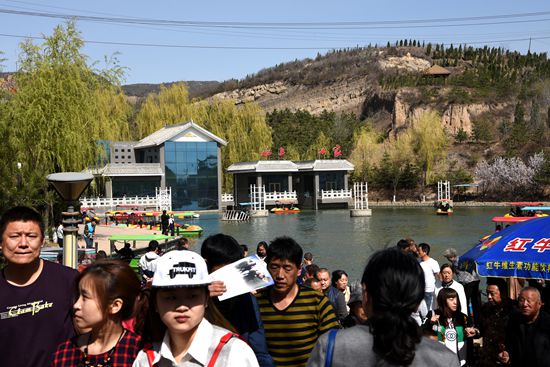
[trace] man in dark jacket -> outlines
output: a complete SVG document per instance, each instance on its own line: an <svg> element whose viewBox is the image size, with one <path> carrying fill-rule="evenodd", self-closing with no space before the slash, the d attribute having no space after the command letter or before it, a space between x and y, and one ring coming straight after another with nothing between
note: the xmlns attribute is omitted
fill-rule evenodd
<svg viewBox="0 0 550 367"><path fill-rule="evenodd" d="M550 366L550 330L550 316L541 310L542 305L540 293L536 288L530 287L526 287L520 293L518 298L519 312L512 314L508 323L506 334L506 350L499 354L499 358L500 362L514 366L524 366L535 367Z"/></svg>

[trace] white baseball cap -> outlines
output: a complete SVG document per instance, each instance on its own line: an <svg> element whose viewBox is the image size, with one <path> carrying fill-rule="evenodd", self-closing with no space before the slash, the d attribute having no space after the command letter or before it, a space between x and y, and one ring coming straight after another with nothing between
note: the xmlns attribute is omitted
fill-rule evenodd
<svg viewBox="0 0 550 367"><path fill-rule="evenodd" d="M206 286L213 281L208 273L206 261L198 254L192 251L180 250L182 251L174 250L165 254L156 260L156 269L153 278L152 287L159 288L194 287Z"/></svg>

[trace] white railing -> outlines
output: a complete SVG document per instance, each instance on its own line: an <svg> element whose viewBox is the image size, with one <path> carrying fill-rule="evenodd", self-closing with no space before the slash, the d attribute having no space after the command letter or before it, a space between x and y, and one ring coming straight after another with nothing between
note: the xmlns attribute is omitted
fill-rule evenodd
<svg viewBox="0 0 550 367"><path fill-rule="evenodd" d="M351 199L352 197L352 190L322 190L321 193L321 199Z"/></svg>
<svg viewBox="0 0 550 367"><path fill-rule="evenodd" d="M132 205L144 207L144 206L151 207L157 207L158 202L156 197L149 197L151 196L141 197L136 196L134 197L110 198L81 198L80 201L84 207L90 207L94 208L103 207L114 207L120 205Z"/></svg>
<svg viewBox="0 0 550 367"><path fill-rule="evenodd" d="M283 192L278 192L274 191L276 192L265 192L265 200L267 201L288 200L297 200L297 196L296 191L288 192L287 191Z"/></svg>
<svg viewBox="0 0 550 367"><path fill-rule="evenodd" d="M362 210L369 209L368 206L368 187L367 183L354 183L353 189L354 195L353 194L354 200L354 208Z"/></svg>
<svg viewBox="0 0 550 367"><path fill-rule="evenodd" d="M234 200L233 194L227 193L223 193L221 196L221 201L224 202L233 202Z"/></svg>

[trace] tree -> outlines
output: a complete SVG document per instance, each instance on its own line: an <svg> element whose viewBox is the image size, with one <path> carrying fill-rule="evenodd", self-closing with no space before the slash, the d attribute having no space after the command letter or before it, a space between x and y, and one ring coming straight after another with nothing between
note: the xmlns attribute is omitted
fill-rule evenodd
<svg viewBox="0 0 550 367"><path fill-rule="evenodd" d="M412 130L412 139L413 151L415 152L418 164L421 169L423 174L422 181L422 193L424 193L425 188L431 181L434 166L445 159L447 152L448 143L446 133L441 124L441 119L438 112L427 112L420 116L417 121L413 123Z"/></svg>
<svg viewBox="0 0 550 367"><path fill-rule="evenodd" d="M309 145L309 147L305 154L302 158L305 160L314 160L319 158L319 151L324 147L328 152L332 146L330 139L321 131L318 136L316 140L313 144ZM327 152L327 157L329 154Z"/></svg>
<svg viewBox="0 0 550 367"><path fill-rule="evenodd" d="M2 205L9 206L15 203L32 205L38 207L51 206L52 196L47 195L47 183L44 177L49 173L65 171L79 171L95 165L103 149L95 142L106 137L119 140L125 136L124 119L126 108L121 96L119 86L123 71L117 63L104 70L93 69L87 62L87 57L80 52L84 44L74 22L69 22L55 28L52 35L44 37L42 44L36 45L30 40L22 42L19 63L19 69L15 75L16 90L8 99L4 107L4 112L0 117L0 128L5 139L4 147L9 153L10 161L0 179L0 199ZM14 191L14 177L21 187Z"/></svg>
<svg viewBox="0 0 550 367"><path fill-rule="evenodd" d="M461 143L467 140L468 139L468 135L464 129L462 128L460 128L457 132L455 136L455 138L456 142Z"/></svg>
<svg viewBox="0 0 550 367"><path fill-rule="evenodd" d="M355 139L354 148L349 158L350 162L355 165L355 169L353 175L356 180L368 182L372 177L373 171L383 157L383 147L380 141L378 134L367 127L364 127L356 134Z"/></svg>
<svg viewBox="0 0 550 367"><path fill-rule="evenodd" d="M385 163L386 177L390 180L393 193L393 197L392 201L396 202L397 189L405 173L412 163L414 155L413 148L413 137L411 131L408 130L394 137L390 137L384 144L385 156Z"/></svg>

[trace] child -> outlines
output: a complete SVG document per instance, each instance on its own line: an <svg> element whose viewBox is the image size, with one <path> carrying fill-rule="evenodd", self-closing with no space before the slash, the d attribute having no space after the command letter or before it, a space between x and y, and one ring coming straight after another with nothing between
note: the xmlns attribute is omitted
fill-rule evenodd
<svg viewBox="0 0 550 367"><path fill-rule="evenodd" d="M232 366L236 367L259 366L251 348L236 335L226 329L211 324L205 317L205 313L209 298L208 286L211 282L205 261L196 253L189 251L171 251L158 259L152 283L151 303L149 308L148 323L144 332L144 339L153 342L152 346L141 351L133 365L134 367L195 366Z"/></svg>
<svg viewBox="0 0 550 367"><path fill-rule="evenodd" d="M83 333L59 345L52 361L52 367L92 366L131 366L141 348L139 336L130 331L123 328L122 321L129 318L133 315L135 301L140 292L140 283L135 273L126 263L115 260L99 260L85 269L77 278L78 298L73 306L75 327Z"/></svg>

